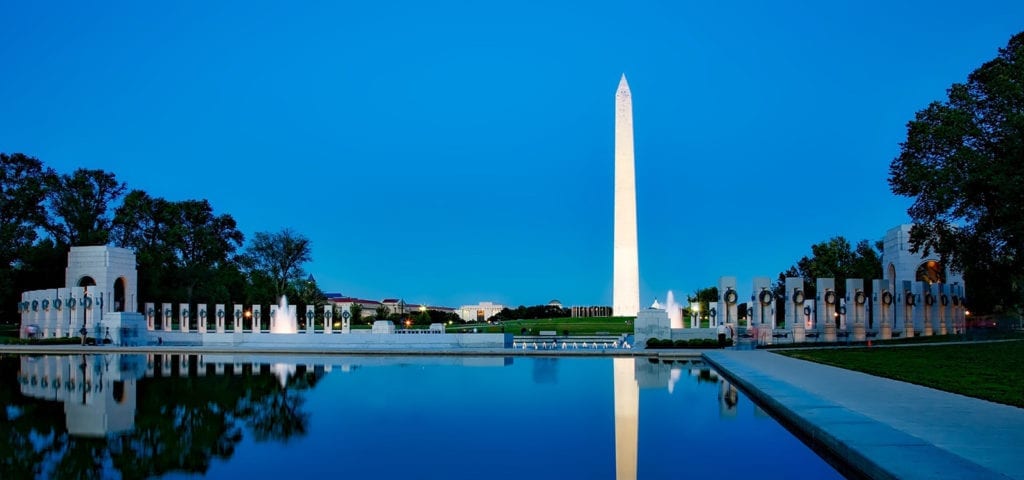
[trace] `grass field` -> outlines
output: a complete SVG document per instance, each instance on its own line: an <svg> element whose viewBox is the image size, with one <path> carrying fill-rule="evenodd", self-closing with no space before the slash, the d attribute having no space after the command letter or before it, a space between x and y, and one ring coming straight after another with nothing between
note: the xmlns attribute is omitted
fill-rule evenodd
<svg viewBox="0 0 1024 480"><path fill-rule="evenodd" d="M527 335L535 335L542 331L556 331L561 336L566 330L573 335L584 335L600 333L614 334L633 333L633 317L590 317L588 318L562 318L519 320L508 321L493 325L484 323L478 324L455 325L447 327L447 330L453 332L471 330L475 328L481 333L494 333L503 332L520 335L524 328Z"/></svg>
<svg viewBox="0 0 1024 480"><path fill-rule="evenodd" d="M789 356L903 381L1019 407L1024 406L1024 341L1013 341L903 347L829 349L778 352Z"/></svg>

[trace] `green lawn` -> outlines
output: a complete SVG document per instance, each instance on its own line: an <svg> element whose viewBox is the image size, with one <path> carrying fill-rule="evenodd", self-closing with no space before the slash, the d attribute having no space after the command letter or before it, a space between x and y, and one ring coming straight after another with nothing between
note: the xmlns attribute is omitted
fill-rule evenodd
<svg viewBox="0 0 1024 480"><path fill-rule="evenodd" d="M1024 340L1002 342L966 343L951 345L917 346L910 347L822 349L778 352L789 356L903 381L1019 407L1024 406Z"/></svg>
<svg viewBox="0 0 1024 480"><path fill-rule="evenodd" d="M447 331L462 331L476 329L483 333L501 333L504 326L504 332L520 335L523 328L527 330L527 335L537 335L541 331L556 331L561 336L567 329L571 335L584 335L595 334L599 332L611 334L633 333L633 317L591 317L587 318L557 318L507 321L497 325L471 323L464 325L455 325L447 327Z"/></svg>

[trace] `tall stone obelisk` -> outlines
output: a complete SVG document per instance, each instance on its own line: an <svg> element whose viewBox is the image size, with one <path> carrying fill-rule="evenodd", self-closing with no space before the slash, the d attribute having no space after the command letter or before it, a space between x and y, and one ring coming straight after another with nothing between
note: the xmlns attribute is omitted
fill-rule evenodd
<svg viewBox="0 0 1024 480"><path fill-rule="evenodd" d="M638 255L633 127L631 93L625 76L623 73L616 94L615 147L614 243L613 260L613 315L635 317L639 310L639 292Z"/></svg>

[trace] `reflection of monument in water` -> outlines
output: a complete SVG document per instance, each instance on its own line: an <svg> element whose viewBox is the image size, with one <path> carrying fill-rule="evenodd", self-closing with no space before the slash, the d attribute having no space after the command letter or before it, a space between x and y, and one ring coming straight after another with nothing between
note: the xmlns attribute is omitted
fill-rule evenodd
<svg viewBox="0 0 1024 480"><path fill-rule="evenodd" d="M672 394L678 381L682 380L682 374L686 373L700 383L713 383L717 385L719 419L736 418L739 399L739 393L735 386L720 376L699 358L670 360L668 365L656 359L640 360L630 358L613 358L613 370L616 480L638 479L639 403L641 390L665 389ZM769 418L766 413L751 402L754 407L755 416Z"/></svg>
<svg viewBox="0 0 1024 480"><path fill-rule="evenodd" d="M639 416L639 386L636 379L635 358L613 358L615 438L616 476L617 480L637 479L637 455Z"/></svg>
<svg viewBox="0 0 1024 480"><path fill-rule="evenodd" d="M102 437L108 434L129 431L134 427L136 405L137 381L145 371L143 357L113 354L97 355L22 357L19 378L22 394L39 399L63 403L68 433L77 436Z"/></svg>

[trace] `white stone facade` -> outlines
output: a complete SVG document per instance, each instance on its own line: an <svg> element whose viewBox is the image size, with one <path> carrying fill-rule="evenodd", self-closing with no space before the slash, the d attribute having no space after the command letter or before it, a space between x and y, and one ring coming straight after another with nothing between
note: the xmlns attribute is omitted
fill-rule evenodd
<svg viewBox="0 0 1024 480"><path fill-rule="evenodd" d="M506 307L500 304L496 304L488 301L484 301L474 305L464 305L459 307L456 312L461 319L466 322L481 321L485 321L500 312Z"/></svg>
<svg viewBox="0 0 1024 480"><path fill-rule="evenodd" d="M631 94L625 75L622 75L616 94L615 141L615 166L613 260L613 316L635 317L639 311L639 272L636 205L634 142Z"/></svg>

